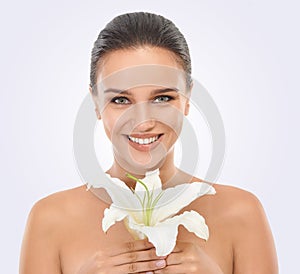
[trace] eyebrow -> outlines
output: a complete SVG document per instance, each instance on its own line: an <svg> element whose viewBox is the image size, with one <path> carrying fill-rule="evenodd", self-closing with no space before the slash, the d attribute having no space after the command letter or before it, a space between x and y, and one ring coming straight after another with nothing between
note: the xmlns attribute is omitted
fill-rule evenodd
<svg viewBox="0 0 300 274"><path fill-rule="evenodd" d="M180 90L174 87L172 88L162 88L156 89L151 92L151 95L155 95L160 93L173 92L177 92ZM104 90L104 93L111 93L109 92L115 93L129 95L131 95L131 92L127 90L122 90L111 88Z"/></svg>

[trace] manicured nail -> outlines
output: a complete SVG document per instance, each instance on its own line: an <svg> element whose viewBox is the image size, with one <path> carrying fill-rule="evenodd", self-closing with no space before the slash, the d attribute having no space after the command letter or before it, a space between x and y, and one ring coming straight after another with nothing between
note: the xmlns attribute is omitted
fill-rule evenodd
<svg viewBox="0 0 300 274"><path fill-rule="evenodd" d="M165 260L160 260L156 262L156 266L159 267L165 267L166 265L166 264Z"/></svg>

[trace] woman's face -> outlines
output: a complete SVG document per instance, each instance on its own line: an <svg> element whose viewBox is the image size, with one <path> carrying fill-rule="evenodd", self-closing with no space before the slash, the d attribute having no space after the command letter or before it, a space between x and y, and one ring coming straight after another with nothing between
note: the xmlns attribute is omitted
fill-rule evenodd
<svg viewBox="0 0 300 274"><path fill-rule="evenodd" d="M182 127L183 115L187 115L189 107L185 89L185 76L173 53L165 49L148 47L133 49L117 50L107 54L102 60L98 70L97 79L98 95L94 97L99 119L101 116L105 131L113 146L115 159L121 167L129 172L137 174L160 167L168 157L173 154L174 146Z"/></svg>

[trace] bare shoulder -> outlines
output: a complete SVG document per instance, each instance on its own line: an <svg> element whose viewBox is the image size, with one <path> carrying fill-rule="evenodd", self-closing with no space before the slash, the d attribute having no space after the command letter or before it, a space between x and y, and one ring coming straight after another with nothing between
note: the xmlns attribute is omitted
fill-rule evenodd
<svg viewBox="0 0 300 274"><path fill-rule="evenodd" d="M31 238L41 238L45 235L47 235L47 239L51 239L53 243L59 239L59 235L62 230L68 223L72 218L74 214L81 215L80 211L83 211L88 204L86 202L86 198L84 186L74 188L58 192L50 195L41 199L34 204L30 212L28 217L26 229L24 237L26 243L27 238L33 239ZM33 242L30 239L29 242Z"/></svg>
<svg viewBox="0 0 300 274"><path fill-rule="evenodd" d="M213 183L213 184L208 181L203 180L193 176L193 182L197 182L206 183L210 185L215 189L216 193L213 195L205 195L198 199L196 203L200 210L202 207L206 208L210 211L213 211L214 216L218 215L218 218L223 216L227 218L232 217L230 218L244 217L248 213L252 211L258 211L262 210L262 206L258 198L252 193L246 190L233 186Z"/></svg>
<svg viewBox="0 0 300 274"><path fill-rule="evenodd" d="M248 191L232 186L216 184L212 186L214 186L216 193L213 200L216 207L220 208L221 213L225 214L235 218L245 218L245 216L250 217L255 217L251 214L261 214L263 210L262 204L256 196L252 193Z"/></svg>
<svg viewBox="0 0 300 274"><path fill-rule="evenodd" d="M215 195L204 195L194 203L195 207L199 209L205 215L211 219L213 218L219 221L225 222L229 222L248 221L252 218L259 216L264 215L264 211L261 203L255 194L243 189L234 186L219 184L212 184L210 182L200 179L194 176L192 180L194 182L200 182L210 184L213 186L216 191ZM187 176L185 172L183 176Z"/></svg>
<svg viewBox="0 0 300 274"><path fill-rule="evenodd" d="M217 224L216 227L221 227L221 231L231 240L234 259L234 273L278 273L277 259L275 247L272 234L269 225L265 212L261 203L257 197L253 193L236 187L216 184L214 187L216 191L216 195L207 195L207 199L208 211L209 216L212 216L212 224Z"/></svg>
<svg viewBox="0 0 300 274"><path fill-rule="evenodd" d="M29 214L22 244L20 260L20 273L25 274L29 273L33 274L37 273L41 273L41 268L45 274L61 274L60 264L59 251L63 233L62 234L63 228L67 226L72 216L71 214L78 214L79 205L82 203L85 198L83 187L78 187L76 188L59 192L48 196L35 203Z"/></svg>
<svg viewBox="0 0 300 274"><path fill-rule="evenodd" d="M74 188L67 190L61 191L50 195L41 199L34 204L31 210L29 217L35 217L36 221L45 222L49 225L49 224L54 223L61 222L62 218L64 218L66 214L69 214L71 209L83 202L84 197L83 193L84 189L83 185L79 187Z"/></svg>
<svg viewBox="0 0 300 274"><path fill-rule="evenodd" d="M213 184L217 194L212 195L206 195L206 205L209 211L209 215L220 222L224 223L224 228L227 227L230 231L236 235L242 233L247 228L253 228L257 229L259 225L262 227L268 228L268 223L264 208L258 197L254 194L246 190L236 187L227 185Z"/></svg>
<svg viewBox="0 0 300 274"><path fill-rule="evenodd" d="M41 199L34 204L31 210L28 218L28 222L40 228L44 227L49 230L54 231L58 231L63 228L70 227L75 221L79 222L89 214L98 210L103 207L96 196L89 191L86 191L86 186L82 185L74 188L57 192Z"/></svg>

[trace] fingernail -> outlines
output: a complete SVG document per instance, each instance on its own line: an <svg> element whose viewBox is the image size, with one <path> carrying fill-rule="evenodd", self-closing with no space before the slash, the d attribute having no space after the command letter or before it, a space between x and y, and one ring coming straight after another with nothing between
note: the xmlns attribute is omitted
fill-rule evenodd
<svg viewBox="0 0 300 274"><path fill-rule="evenodd" d="M153 274L153 272L151 270L150 272L146 272L146 274Z"/></svg>
<svg viewBox="0 0 300 274"><path fill-rule="evenodd" d="M166 264L165 260L160 260L156 262L156 266L159 267L164 267Z"/></svg>

